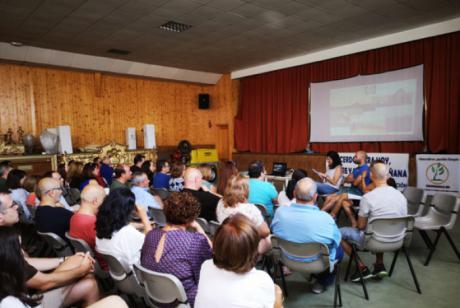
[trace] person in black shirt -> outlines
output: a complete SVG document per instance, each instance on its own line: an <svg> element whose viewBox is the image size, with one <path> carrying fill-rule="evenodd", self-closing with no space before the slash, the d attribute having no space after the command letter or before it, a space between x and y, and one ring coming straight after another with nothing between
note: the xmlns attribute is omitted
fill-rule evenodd
<svg viewBox="0 0 460 308"><path fill-rule="evenodd" d="M141 154L136 154L134 158L134 165L130 167L131 171L134 175L135 172L142 172L142 165L145 160L145 156Z"/></svg>
<svg viewBox="0 0 460 308"><path fill-rule="evenodd" d="M183 192L190 192L199 202L201 206L201 211L199 217L204 218L209 221L213 220L217 220L216 214L216 210L220 197L216 194L203 190L207 188L202 188L202 174L198 169L194 168L187 168L184 175L184 188Z"/></svg>

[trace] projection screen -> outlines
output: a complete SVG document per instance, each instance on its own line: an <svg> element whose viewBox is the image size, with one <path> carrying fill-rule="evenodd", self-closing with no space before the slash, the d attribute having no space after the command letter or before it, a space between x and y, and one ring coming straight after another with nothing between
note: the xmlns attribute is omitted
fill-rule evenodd
<svg viewBox="0 0 460 308"><path fill-rule="evenodd" d="M403 69L379 74L361 76L340 80L317 83L311 83L310 94L310 142L349 142L372 141L423 141L423 65Z"/></svg>

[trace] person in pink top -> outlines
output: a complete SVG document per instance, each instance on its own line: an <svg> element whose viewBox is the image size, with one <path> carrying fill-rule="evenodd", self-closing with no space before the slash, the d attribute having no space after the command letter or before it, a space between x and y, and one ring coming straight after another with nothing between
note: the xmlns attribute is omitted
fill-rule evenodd
<svg viewBox="0 0 460 308"><path fill-rule="evenodd" d="M81 204L80 208L72 217L70 221L70 228L69 232L70 236L84 240L96 254L96 257L102 269L108 270L107 262L95 251L96 231L95 232L96 217L99 207L102 203L106 195L104 189L98 185L87 185L83 190L81 194Z"/></svg>

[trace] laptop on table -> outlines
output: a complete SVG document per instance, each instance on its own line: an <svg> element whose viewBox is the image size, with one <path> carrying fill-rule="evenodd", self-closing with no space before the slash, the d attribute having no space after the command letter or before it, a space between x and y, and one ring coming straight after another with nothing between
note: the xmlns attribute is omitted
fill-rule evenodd
<svg viewBox="0 0 460 308"><path fill-rule="evenodd" d="M276 176L286 176L287 167L287 163L281 162L274 162L273 165L272 170L273 170L271 174L269 175Z"/></svg>

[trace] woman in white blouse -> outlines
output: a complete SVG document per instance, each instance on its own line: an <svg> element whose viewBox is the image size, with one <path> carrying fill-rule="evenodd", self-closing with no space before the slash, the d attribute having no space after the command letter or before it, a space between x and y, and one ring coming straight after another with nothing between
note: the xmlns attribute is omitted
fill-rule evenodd
<svg viewBox="0 0 460 308"><path fill-rule="evenodd" d="M249 193L249 188L248 179L242 176L237 175L232 177L228 182L224 193L224 197L219 202L216 209L217 220L221 223L229 216L238 213L245 215L257 229L261 240L259 244L259 253L263 254L263 253L271 249L270 237L269 239L270 232L269 228L260 211L255 205L247 202Z"/></svg>

